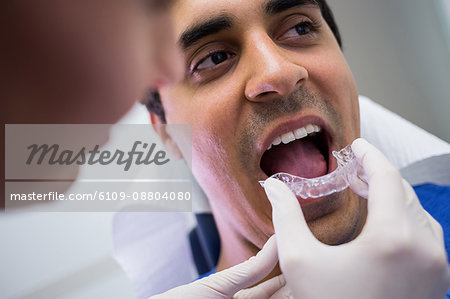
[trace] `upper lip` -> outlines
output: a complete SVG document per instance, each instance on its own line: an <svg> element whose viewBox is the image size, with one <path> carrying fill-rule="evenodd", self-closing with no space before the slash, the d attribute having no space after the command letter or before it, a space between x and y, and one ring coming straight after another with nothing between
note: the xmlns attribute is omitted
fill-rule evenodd
<svg viewBox="0 0 450 299"><path fill-rule="evenodd" d="M321 127L325 131L329 133L332 136L330 128L323 119L318 116L314 115L308 115L299 117L292 119L283 121L277 124L274 129L267 133L265 137L261 138L257 145L259 156L259 160L260 162L264 153L271 144L276 137L286 133L305 126L309 124L315 124Z"/></svg>

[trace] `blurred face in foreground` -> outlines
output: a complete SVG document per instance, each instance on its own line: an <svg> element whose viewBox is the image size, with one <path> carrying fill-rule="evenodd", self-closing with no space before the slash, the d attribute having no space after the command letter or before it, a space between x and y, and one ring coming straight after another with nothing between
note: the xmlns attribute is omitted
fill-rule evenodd
<svg viewBox="0 0 450 299"><path fill-rule="evenodd" d="M6 100L6 107L2 108L6 123L115 123L149 87L160 86L176 80L181 73L181 59L175 48L172 28L169 18L170 1L162 0L141 0L119 1L97 0L61 1L56 0L36 1L7 1L1 4L3 26L2 67L2 98Z"/></svg>
<svg viewBox="0 0 450 299"><path fill-rule="evenodd" d="M18 0L16 1L1 1L0 8L2 47L0 58L2 62L1 75L2 86L0 95L2 99L1 116L6 124L115 124L149 88L156 88L175 81L182 75L181 56L176 47L169 12L171 1L163 0L82 0L64 1L56 0L28 1ZM78 169L76 165L64 167L56 177L75 177ZM94 144L104 144L110 133L106 130L93 140ZM72 182L68 182L65 186L61 186L60 192L66 190ZM0 200L0 211L3 207L3 200ZM2 132L1 139L5 140Z"/></svg>
<svg viewBox="0 0 450 299"><path fill-rule="evenodd" d="M258 182L277 172L286 172L308 178L321 176L334 170L338 166L330 151L341 149L359 136L359 112L357 91L353 77L333 34L314 1L241 0L178 0L173 9L174 26L177 38L184 51L186 74L183 81L173 86L161 88L160 92L168 123L191 123L193 127L192 170L210 201L222 240L222 248L219 269L241 262L256 252L273 232L270 203ZM359 233L366 215L364 201L347 191L314 200L299 200L310 227L317 238L328 244L337 244L349 241ZM293 141L289 132L295 137L305 134L301 128L321 130ZM268 149L272 143L278 144L277 137L285 134L283 142Z"/></svg>

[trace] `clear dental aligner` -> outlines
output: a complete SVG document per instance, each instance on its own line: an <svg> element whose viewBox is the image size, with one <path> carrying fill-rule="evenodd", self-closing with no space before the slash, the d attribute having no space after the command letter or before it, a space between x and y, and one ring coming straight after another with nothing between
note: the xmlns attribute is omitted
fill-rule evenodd
<svg viewBox="0 0 450 299"><path fill-rule="evenodd" d="M286 173L276 173L269 177L277 179L282 181L292 190L294 194L303 198L316 198L329 195L333 193L341 191L347 188L357 177L357 170L358 164L351 149L351 145L349 145L339 151L333 151L332 154L337 159L338 167L332 172L320 177L309 179L300 177ZM264 188L264 181L259 181L259 182Z"/></svg>

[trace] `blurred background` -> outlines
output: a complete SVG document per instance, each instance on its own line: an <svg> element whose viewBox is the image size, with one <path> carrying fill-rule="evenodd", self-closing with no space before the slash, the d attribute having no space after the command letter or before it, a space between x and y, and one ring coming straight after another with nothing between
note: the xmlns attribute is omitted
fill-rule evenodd
<svg viewBox="0 0 450 299"><path fill-rule="evenodd" d="M344 53L354 74L359 92L421 127L450 143L450 0L432 0L428 1L408 0L380 0L376 1L364 0L327 0L333 11L342 36Z"/></svg>
<svg viewBox="0 0 450 299"><path fill-rule="evenodd" d="M327 0L334 11L343 39L344 52L354 73L360 93L368 97L448 142L450 138L450 0L432 0L428 1L410 0ZM130 283L113 256L112 225L113 213L53 213L49 212L19 215L0 214L0 298L133 298L133 291ZM138 107L125 116L124 123L148 123L148 118L145 110Z"/></svg>

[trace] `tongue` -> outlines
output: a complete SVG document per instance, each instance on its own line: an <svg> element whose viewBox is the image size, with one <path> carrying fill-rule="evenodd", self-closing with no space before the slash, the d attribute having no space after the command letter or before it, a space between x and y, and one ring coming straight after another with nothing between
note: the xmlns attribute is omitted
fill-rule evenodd
<svg viewBox="0 0 450 299"><path fill-rule="evenodd" d="M271 175L280 172L284 172L305 178L312 178L321 176L327 174L327 162L317 146L313 142L312 138L305 138L286 144L281 144L272 148L263 155L261 163L261 167L266 174Z"/></svg>

